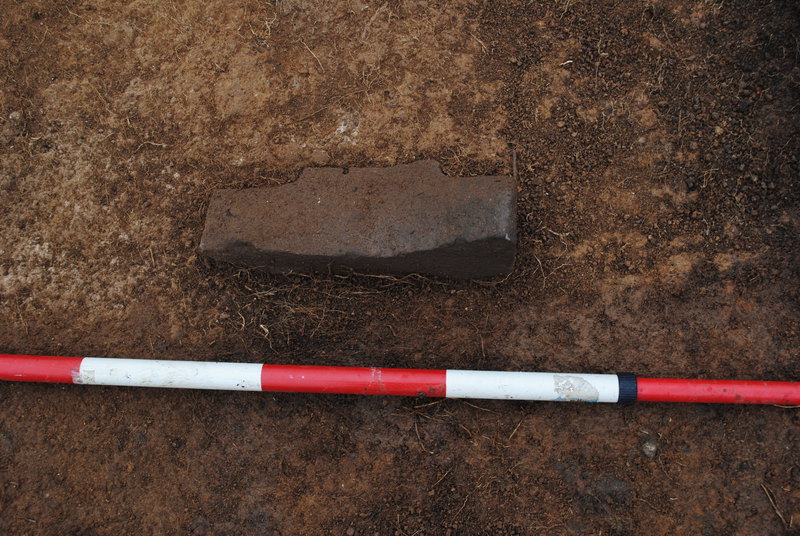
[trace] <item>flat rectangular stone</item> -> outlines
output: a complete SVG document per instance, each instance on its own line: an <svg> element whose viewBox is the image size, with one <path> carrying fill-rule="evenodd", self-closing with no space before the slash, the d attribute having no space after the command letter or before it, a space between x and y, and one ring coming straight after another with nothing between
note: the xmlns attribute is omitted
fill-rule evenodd
<svg viewBox="0 0 800 536"><path fill-rule="evenodd" d="M279 186L248 189L223 189L212 195L200 247L201 252L215 259L251 266L278 273L339 271L350 269L365 273L401 274L418 273L462 279L506 275L512 270L516 245L516 183L508 176L450 177L444 175L435 161L420 161L388 168L358 168L347 171L336 168L306 168L295 182Z"/></svg>

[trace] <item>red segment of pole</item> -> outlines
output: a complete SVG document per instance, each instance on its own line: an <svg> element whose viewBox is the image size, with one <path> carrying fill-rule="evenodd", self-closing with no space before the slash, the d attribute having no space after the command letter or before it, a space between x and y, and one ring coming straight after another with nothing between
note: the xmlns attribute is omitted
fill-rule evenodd
<svg viewBox="0 0 800 536"><path fill-rule="evenodd" d="M637 401L708 403L800 405L800 382L753 381L680 379L637 378Z"/></svg>
<svg viewBox="0 0 800 536"><path fill-rule="evenodd" d="M356 394L443 397L446 395L446 370L385 369L377 368L277 365L264 365L262 369L262 391L269 391L345 394Z"/></svg>
<svg viewBox="0 0 800 536"><path fill-rule="evenodd" d="M32 356L28 355L16 355L0 354L0 379L11 381L60 383L72 383L79 374L79 370L83 357Z"/></svg>

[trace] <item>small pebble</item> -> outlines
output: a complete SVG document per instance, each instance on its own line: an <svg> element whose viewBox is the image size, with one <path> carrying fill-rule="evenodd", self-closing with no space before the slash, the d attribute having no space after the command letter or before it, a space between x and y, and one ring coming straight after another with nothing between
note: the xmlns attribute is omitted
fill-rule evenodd
<svg viewBox="0 0 800 536"><path fill-rule="evenodd" d="M642 452L649 458L653 459L656 455L658 448L658 446L655 440L650 439L645 442L642 446Z"/></svg>
<svg viewBox="0 0 800 536"><path fill-rule="evenodd" d="M356 532L354 527L352 526L350 526L347 530L346 532L347 536L354 536L355 532Z"/></svg>

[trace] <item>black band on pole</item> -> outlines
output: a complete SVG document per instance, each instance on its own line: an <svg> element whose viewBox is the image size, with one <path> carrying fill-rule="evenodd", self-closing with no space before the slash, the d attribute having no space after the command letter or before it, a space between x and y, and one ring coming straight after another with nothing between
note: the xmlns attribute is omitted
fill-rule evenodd
<svg viewBox="0 0 800 536"><path fill-rule="evenodd" d="M628 405L636 403L637 398L637 380L635 374L625 373L617 373L619 384L619 391L618 404Z"/></svg>

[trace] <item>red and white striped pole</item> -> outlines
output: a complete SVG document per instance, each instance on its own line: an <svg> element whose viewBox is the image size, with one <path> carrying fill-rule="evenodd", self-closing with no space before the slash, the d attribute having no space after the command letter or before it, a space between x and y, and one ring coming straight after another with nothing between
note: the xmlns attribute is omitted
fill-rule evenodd
<svg viewBox="0 0 800 536"><path fill-rule="evenodd" d="M98 385L315 393L387 395L460 398L599 402L629 404L638 401L800 405L800 382L669 379L638 378L631 374L590 374L372 368L286 365L82 357L60 357L0 354L0 380Z"/></svg>

